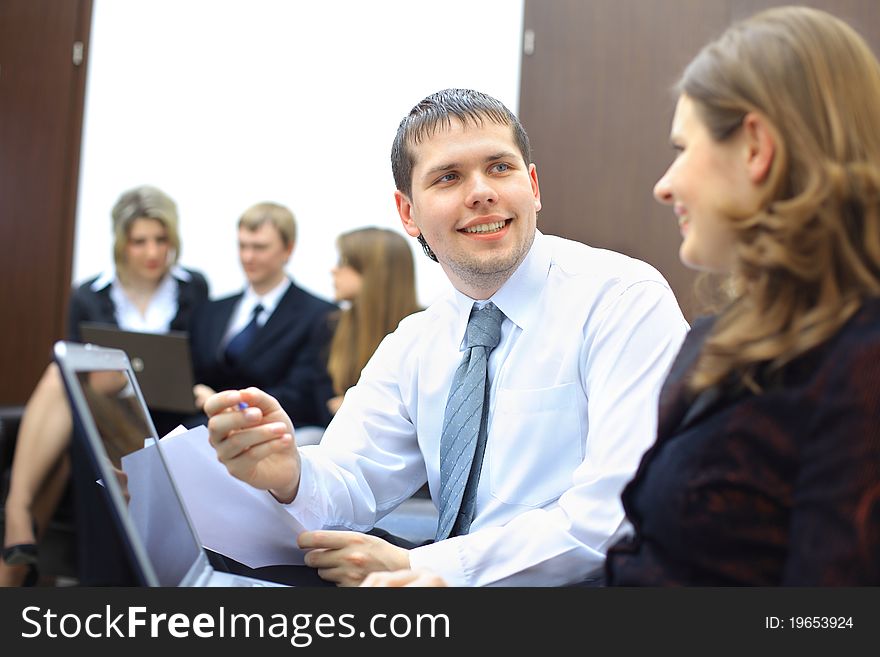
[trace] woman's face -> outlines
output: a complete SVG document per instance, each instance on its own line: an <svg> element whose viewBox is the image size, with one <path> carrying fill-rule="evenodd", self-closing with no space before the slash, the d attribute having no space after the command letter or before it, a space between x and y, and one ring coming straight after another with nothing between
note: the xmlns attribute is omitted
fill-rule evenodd
<svg viewBox="0 0 880 657"><path fill-rule="evenodd" d="M678 100L672 124L670 140L676 154L674 161L654 187L654 196L660 202L672 206L677 219L682 238L679 255L682 262L690 268L726 273L733 267L735 254L735 234L731 227L731 218L756 202L756 188L748 180L745 149L741 135L736 134L722 142L715 141L700 117L695 104L688 96L682 95Z"/></svg>
<svg viewBox="0 0 880 657"><path fill-rule="evenodd" d="M167 273L170 247L166 228L161 221L151 218L138 218L131 223L124 251L124 261L127 273L131 276L147 282L157 282Z"/></svg>
<svg viewBox="0 0 880 657"><path fill-rule="evenodd" d="M361 292L363 277L351 265L346 262L344 258L340 257L339 263L330 270L333 277L336 301L353 301Z"/></svg>

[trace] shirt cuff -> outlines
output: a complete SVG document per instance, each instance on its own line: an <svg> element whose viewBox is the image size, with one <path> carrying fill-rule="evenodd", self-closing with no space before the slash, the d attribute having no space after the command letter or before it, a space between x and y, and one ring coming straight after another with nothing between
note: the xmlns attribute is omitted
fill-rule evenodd
<svg viewBox="0 0 880 657"><path fill-rule="evenodd" d="M410 564L411 568L428 570L441 576L449 586L459 587L474 586L472 578L465 565L464 558L461 548L462 541L454 538L441 541L412 549L409 553Z"/></svg>
<svg viewBox="0 0 880 657"><path fill-rule="evenodd" d="M319 529L323 526L319 515L314 512L318 507L317 482L311 465L306 455L301 453L301 470L299 488L296 496L292 502L281 506L308 531Z"/></svg>

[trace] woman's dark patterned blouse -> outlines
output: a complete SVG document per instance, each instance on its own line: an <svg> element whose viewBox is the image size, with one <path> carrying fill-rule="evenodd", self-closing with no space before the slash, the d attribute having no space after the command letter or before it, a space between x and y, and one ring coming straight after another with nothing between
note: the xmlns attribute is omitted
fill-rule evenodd
<svg viewBox="0 0 880 657"><path fill-rule="evenodd" d="M661 393L657 442L645 455L633 481L623 491L624 508L637 533L612 547L605 565L608 585L738 585L753 586L792 585L880 585L880 300L871 300L831 340L793 362L759 395L743 391L711 389L692 399L685 394L683 381L712 325L711 319L695 323Z"/></svg>

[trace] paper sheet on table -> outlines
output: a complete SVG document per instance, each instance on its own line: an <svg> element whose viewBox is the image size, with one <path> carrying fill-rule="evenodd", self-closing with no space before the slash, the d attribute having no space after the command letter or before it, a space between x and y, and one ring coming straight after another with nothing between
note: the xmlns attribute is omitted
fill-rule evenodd
<svg viewBox="0 0 880 657"><path fill-rule="evenodd" d="M296 545L296 538L305 528L265 491L258 490L232 477L218 460L208 440L207 427L201 426L190 430L176 429L161 439L162 451L201 542L204 547L232 558L252 568L283 564L303 565L303 553ZM125 470L137 466L136 461L128 462L136 453L126 458Z"/></svg>

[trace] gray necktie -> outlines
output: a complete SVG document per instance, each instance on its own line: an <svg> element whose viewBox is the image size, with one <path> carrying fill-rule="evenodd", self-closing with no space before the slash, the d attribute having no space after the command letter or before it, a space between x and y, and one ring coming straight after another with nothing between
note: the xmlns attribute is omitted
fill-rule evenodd
<svg viewBox="0 0 880 657"><path fill-rule="evenodd" d="M490 353L498 345L504 314L491 303L479 310L472 310L466 332L464 356L454 376L447 402L440 444L440 484L439 517L436 540L442 540L448 537L468 533L473 516L477 489L486 442L489 389L487 364Z"/></svg>

